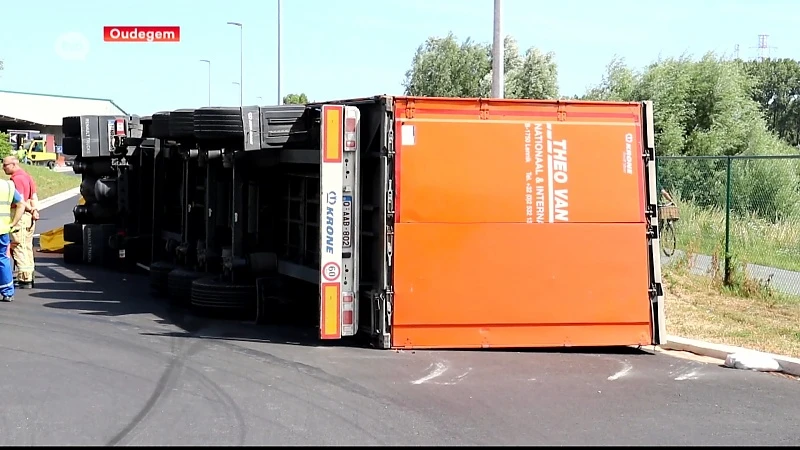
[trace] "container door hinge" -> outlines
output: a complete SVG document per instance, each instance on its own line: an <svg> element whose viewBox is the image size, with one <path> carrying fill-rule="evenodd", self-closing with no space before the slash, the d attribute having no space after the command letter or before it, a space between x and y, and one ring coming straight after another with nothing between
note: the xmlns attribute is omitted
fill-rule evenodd
<svg viewBox="0 0 800 450"><path fill-rule="evenodd" d="M654 303L656 303L655 302L658 296L659 297L664 296L662 283L654 283L649 289L648 291L650 296Z"/></svg>
<svg viewBox="0 0 800 450"><path fill-rule="evenodd" d="M488 120L489 118L490 113L489 108L489 103L487 100L481 99L480 102L480 106L479 104L480 111L479 116L481 120Z"/></svg>
<svg viewBox="0 0 800 450"><path fill-rule="evenodd" d="M415 108L415 101L413 100L408 100L405 111L405 117L408 119L412 119L414 118Z"/></svg>
<svg viewBox="0 0 800 450"><path fill-rule="evenodd" d="M556 115L557 121L566 121L567 117L566 103L559 102L557 105L557 113Z"/></svg>

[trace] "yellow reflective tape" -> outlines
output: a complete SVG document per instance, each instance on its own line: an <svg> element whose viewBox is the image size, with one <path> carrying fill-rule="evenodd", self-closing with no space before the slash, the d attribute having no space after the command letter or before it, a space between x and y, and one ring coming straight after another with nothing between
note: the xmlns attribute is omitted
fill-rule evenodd
<svg viewBox="0 0 800 450"><path fill-rule="evenodd" d="M330 336L338 334L339 322L339 289L337 285L326 285L324 288L324 309L325 313L323 334Z"/></svg>
<svg viewBox="0 0 800 450"><path fill-rule="evenodd" d="M324 160L329 161L338 161L341 156L340 151L342 127L341 122L341 111L337 108L327 109L326 128L326 142Z"/></svg>

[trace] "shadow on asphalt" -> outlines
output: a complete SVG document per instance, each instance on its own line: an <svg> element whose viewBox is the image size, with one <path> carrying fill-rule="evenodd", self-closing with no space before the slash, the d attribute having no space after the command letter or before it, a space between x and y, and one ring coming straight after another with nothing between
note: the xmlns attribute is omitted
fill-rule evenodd
<svg viewBox="0 0 800 450"><path fill-rule="evenodd" d="M369 344L362 339L347 339L336 341L320 341L317 337L317 329L310 327L271 325L259 325L247 320L224 319L198 314L185 306L176 304L165 298L157 298L150 295L149 278L146 273L126 273L85 265L65 265L60 254L46 254L38 253L37 261L50 264L37 266L40 277L35 289L28 292L30 297L48 300L43 306L56 309L75 310L87 315L117 317L121 316L151 314L156 316L155 323L178 327L181 331L142 332L143 335L230 341L258 342L315 347L365 347ZM553 353L626 354L653 354L653 347L559 347L543 349L454 349L449 351L468 352L482 351L499 352ZM71 276L70 271L76 273L77 277Z"/></svg>

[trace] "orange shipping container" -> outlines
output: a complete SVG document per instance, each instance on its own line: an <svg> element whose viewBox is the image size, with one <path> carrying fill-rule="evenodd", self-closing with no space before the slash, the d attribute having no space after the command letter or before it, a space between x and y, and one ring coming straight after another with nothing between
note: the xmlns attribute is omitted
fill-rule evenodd
<svg viewBox="0 0 800 450"><path fill-rule="evenodd" d="M506 347L623 345L659 343L663 336L663 309L661 302L657 244L649 225L656 222L651 109L649 104L418 98L395 98L395 161L394 293L392 347Z"/></svg>

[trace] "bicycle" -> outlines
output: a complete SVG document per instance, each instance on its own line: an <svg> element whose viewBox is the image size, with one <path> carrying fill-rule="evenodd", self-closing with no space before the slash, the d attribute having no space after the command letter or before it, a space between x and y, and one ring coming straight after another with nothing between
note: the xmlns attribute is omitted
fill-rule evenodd
<svg viewBox="0 0 800 450"><path fill-rule="evenodd" d="M659 206L659 216L658 225L661 249L665 256L670 257L674 255L676 248L676 243L675 224L679 219L679 214L678 207L671 201Z"/></svg>

